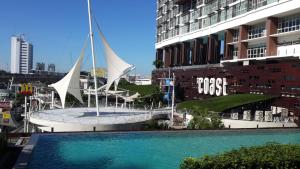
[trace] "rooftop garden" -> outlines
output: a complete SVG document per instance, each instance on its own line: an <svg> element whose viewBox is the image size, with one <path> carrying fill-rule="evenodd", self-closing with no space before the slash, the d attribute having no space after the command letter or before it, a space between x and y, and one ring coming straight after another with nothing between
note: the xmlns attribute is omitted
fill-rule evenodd
<svg viewBox="0 0 300 169"><path fill-rule="evenodd" d="M205 110L218 112L222 112L229 109L244 105L258 102L265 101L275 98L274 96L263 95L249 94L234 94L236 95L231 95L225 96L215 97L203 100L197 100L187 101L180 103L177 105L177 109L192 109Z"/></svg>

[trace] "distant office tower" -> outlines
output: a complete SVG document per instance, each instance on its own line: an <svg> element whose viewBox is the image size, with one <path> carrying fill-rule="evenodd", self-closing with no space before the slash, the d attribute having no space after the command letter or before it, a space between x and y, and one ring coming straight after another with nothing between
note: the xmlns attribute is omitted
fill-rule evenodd
<svg viewBox="0 0 300 169"><path fill-rule="evenodd" d="M55 64L49 64L48 67L48 72L55 72Z"/></svg>
<svg viewBox="0 0 300 169"><path fill-rule="evenodd" d="M33 65L33 48L32 44L25 40L23 36L12 36L11 39L11 73L15 73L28 74L31 69L32 69Z"/></svg>
<svg viewBox="0 0 300 169"><path fill-rule="evenodd" d="M37 62L36 65L36 70L39 71L45 71L45 63L41 62Z"/></svg>

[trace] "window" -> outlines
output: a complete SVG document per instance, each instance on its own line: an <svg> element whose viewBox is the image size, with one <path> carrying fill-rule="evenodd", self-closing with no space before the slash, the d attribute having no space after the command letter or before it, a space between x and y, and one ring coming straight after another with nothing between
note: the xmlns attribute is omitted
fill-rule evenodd
<svg viewBox="0 0 300 169"><path fill-rule="evenodd" d="M192 11L191 13L190 11L190 21L192 21L196 19L197 18L196 13L196 11Z"/></svg>
<svg viewBox="0 0 300 169"><path fill-rule="evenodd" d="M216 14L215 14L211 16L210 19L211 20L210 25L216 24L217 22L218 15Z"/></svg>
<svg viewBox="0 0 300 169"><path fill-rule="evenodd" d="M300 14L296 14L298 15L293 15L288 17L280 18L278 22L278 33L287 32L298 30L300 30Z"/></svg>
<svg viewBox="0 0 300 169"><path fill-rule="evenodd" d="M234 48L233 53L233 59L238 59L238 54L239 56L238 49L239 48Z"/></svg>
<svg viewBox="0 0 300 169"><path fill-rule="evenodd" d="M231 7L227 10L227 14L226 18L228 19L232 18L232 12L233 8Z"/></svg>
<svg viewBox="0 0 300 169"><path fill-rule="evenodd" d="M237 42L239 39L239 30L234 30L233 35L233 42Z"/></svg>
<svg viewBox="0 0 300 169"><path fill-rule="evenodd" d="M226 5L226 0L220 0L220 7L225 7Z"/></svg>
<svg viewBox="0 0 300 169"><path fill-rule="evenodd" d="M195 31L195 30L199 29L199 25L198 20L192 23L191 24L191 31Z"/></svg>
<svg viewBox="0 0 300 169"><path fill-rule="evenodd" d="M257 8L260 7L267 5L267 0L257 0L256 8L257 6ZM254 0L252 0L252 1L253 1Z"/></svg>
<svg viewBox="0 0 300 169"><path fill-rule="evenodd" d="M197 6L202 5L204 1L205 0L197 0Z"/></svg>
<svg viewBox="0 0 300 169"><path fill-rule="evenodd" d="M205 7L204 5L203 15L206 15L210 13L210 8L211 10L210 5L206 5Z"/></svg>
<svg viewBox="0 0 300 169"><path fill-rule="evenodd" d="M211 6L210 10L211 8L211 11L214 11L218 10L218 1L214 1L210 6Z"/></svg>
<svg viewBox="0 0 300 169"><path fill-rule="evenodd" d="M260 46L262 47L255 47L247 49L247 57L249 58L264 57L266 56L266 47L264 46Z"/></svg>
<svg viewBox="0 0 300 169"><path fill-rule="evenodd" d="M200 7L198 10L197 8L196 15L197 18L202 16L202 11L203 7Z"/></svg>
<svg viewBox="0 0 300 169"><path fill-rule="evenodd" d="M181 20L181 24L184 24L188 22L189 20L189 14L184 14L186 15L183 15Z"/></svg>
<svg viewBox="0 0 300 169"><path fill-rule="evenodd" d="M251 26L249 30L248 31L248 39L250 39L262 37L266 36L266 34L265 25L259 25L255 26Z"/></svg>
<svg viewBox="0 0 300 169"><path fill-rule="evenodd" d="M220 19L218 20L223 21L226 19L226 10L222 10L219 14L220 15Z"/></svg>
<svg viewBox="0 0 300 169"><path fill-rule="evenodd" d="M210 25L209 22L209 18L207 17L203 19L203 25L202 23L203 27L204 28Z"/></svg>

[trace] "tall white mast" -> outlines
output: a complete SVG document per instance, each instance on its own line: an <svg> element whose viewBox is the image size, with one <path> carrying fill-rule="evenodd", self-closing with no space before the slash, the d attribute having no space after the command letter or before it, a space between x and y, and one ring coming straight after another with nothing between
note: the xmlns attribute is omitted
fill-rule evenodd
<svg viewBox="0 0 300 169"><path fill-rule="evenodd" d="M93 37L94 35L92 29L91 11L90 4L90 0L87 0L88 4L88 8L89 22L90 38L91 47L92 53L93 69L94 77L94 84L95 92L96 104L97 112L97 116L99 116L99 111L98 98L98 94L97 89L98 89L97 85L96 70L95 61L96 63L95 59L94 50L94 41Z"/></svg>

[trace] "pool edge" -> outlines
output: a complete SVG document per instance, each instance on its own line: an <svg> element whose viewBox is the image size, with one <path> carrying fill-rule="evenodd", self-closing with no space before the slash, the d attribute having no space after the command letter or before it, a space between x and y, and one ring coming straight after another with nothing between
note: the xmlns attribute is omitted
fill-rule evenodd
<svg viewBox="0 0 300 169"><path fill-rule="evenodd" d="M33 134L33 136L32 134L28 143L27 143L20 153L20 155L19 155L17 160L12 169L26 169L30 160L31 155L36 144L38 140L39 136L39 134Z"/></svg>

